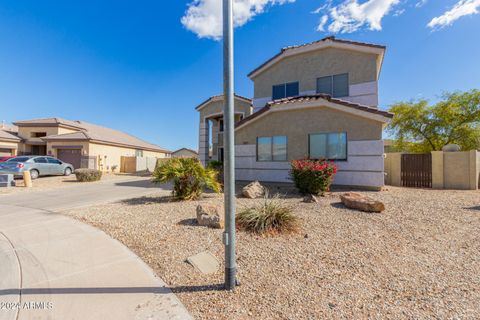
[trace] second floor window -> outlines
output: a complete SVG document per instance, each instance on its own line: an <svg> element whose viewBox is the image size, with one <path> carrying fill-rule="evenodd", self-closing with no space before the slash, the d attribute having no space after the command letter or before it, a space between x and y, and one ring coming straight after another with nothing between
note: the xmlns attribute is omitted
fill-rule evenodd
<svg viewBox="0 0 480 320"><path fill-rule="evenodd" d="M288 83L276 85L275 84L272 88L272 98L273 100L280 99L288 97L298 96L299 94L299 82L290 82L292 83Z"/></svg>
<svg viewBox="0 0 480 320"><path fill-rule="evenodd" d="M31 137L35 138L40 137L45 137L47 135L46 132L31 132Z"/></svg>
<svg viewBox="0 0 480 320"><path fill-rule="evenodd" d="M317 78L317 93L328 94L333 97L344 97L349 96L349 80L348 73L344 73L346 74L342 74Z"/></svg>
<svg viewBox="0 0 480 320"><path fill-rule="evenodd" d="M223 132L224 130L224 121L225 120L221 119L219 121L219 132Z"/></svg>

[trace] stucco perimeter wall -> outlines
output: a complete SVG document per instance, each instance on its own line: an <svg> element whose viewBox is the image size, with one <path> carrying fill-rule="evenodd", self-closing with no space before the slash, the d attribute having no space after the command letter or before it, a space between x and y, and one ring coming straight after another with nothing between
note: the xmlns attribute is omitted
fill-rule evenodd
<svg viewBox="0 0 480 320"><path fill-rule="evenodd" d="M348 161L336 161L338 171L333 181L333 185L344 186L363 187L371 189L380 189L384 184L383 140L371 140L369 141L348 141ZM256 162L256 145L235 145L236 156L235 171L237 180L248 181L258 180L266 182L292 182L289 178L289 172L290 166L289 162Z"/></svg>
<svg viewBox="0 0 480 320"><path fill-rule="evenodd" d="M473 150L472 151L456 152L452 152L432 151L432 188L437 189L447 189L474 190L480 188L480 152ZM401 186L401 153L387 153L385 159L386 184L396 186Z"/></svg>
<svg viewBox="0 0 480 320"><path fill-rule="evenodd" d="M319 107L314 109L303 109L273 112L246 125L237 129L235 133L235 144L240 145L247 144L255 146L257 137L266 136L284 135L287 136L287 156L288 160L300 159L308 156L308 135L315 133L338 132L347 132L347 141L382 140L382 123L325 107Z"/></svg>
<svg viewBox="0 0 480 320"><path fill-rule="evenodd" d="M458 152L443 152L443 161L444 165L443 170L444 175L443 180L445 189L459 189L474 190L479 188L479 152L472 150L474 151Z"/></svg>
<svg viewBox="0 0 480 320"><path fill-rule="evenodd" d="M121 156L128 156L135 157L135 149L116 146L106 145L94 143L90 143L88 156L96 156L98 159L98 169L106 171L111 170L111 166L117 166L118 170L121 166ZM167 155L161 152L145 151L144 149L143 153L143 157L165 158Z"/></svg>
<svg viewBox="0 0 480 320"><path fill-rule="evenodd" d="M328 76L345 73L349 73L349 84L356 84L376 81L377 69L375 54L366 53L336 48L327 48L317 51L300 54L285 58L272 66L252 79L254 82L254 99L272 96L272 86L278 84L299 81L299 92L312 91L316 91L316 79L323 76Z"/></svg>
<svg viewBox="0 0 480 320"><path fill-rule="evenodd" d="M402 153L386 153L384 158L385 178L385 184L395 186L401 186L401 157Z"/></svg>

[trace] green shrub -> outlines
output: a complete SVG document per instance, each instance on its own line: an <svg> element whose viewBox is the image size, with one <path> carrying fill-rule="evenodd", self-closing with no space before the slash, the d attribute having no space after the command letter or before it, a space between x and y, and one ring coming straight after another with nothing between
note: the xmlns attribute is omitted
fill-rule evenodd
<svg viewBox="0 0 480 320"><path fill-rule="evenodd" d="M299 220L293 213L293 208L283 205L280 199L276 196L272 198L268 198L268 193L261 205L254 207L247 208L239 212L236 217L236 224L239 229L258 234L274 235L275 234L296 232L299 228Z"/></svg>
<svg viewBox="0 0 480 320"><path fill-rule="evenodd" d="M329 190L330 186L337 171L336 165L331 162L316 160L293 160L291 164L290 176L301 193L307 194L324 195L325 192Z"/></svg>
<svg viewBox="0 0 480 320"><path fill-rule="evenodd" d="M208 162L207 167L209 169L213 169L219 171L223 169L223 162L221 161L216 160L212 160Z"/></svg>
<svg viewBox="0 0 480 320"><path fill-rule="evenodd" d="M77 181L82 182L89 182L98 181L101 179L102 175L102 171L93 169L75 169L75 174Z"/></svg>
<svg viewBox="0 0 480 320"><path fill-rule="evenodd" d="M162 183L173 182L173 189L172 193L175 198L179 200L194 200L199 198L206 187L218 193L221 189L221 185L217 180L217 171L203 167L199 160L194 158L171 158L161 163L160 163L153 173L153 182L158 183Z"/></svg>

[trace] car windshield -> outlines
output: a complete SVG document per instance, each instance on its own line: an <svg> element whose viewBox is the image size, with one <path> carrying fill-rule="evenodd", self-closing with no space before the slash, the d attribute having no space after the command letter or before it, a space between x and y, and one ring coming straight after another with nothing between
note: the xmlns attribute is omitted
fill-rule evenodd
<svg viewBox="0 0 480 320"><path fill-rule="evenodd" d="M29 160L31 158L27 157L17 157L7 160L7 162L25 162Z"/></svg>

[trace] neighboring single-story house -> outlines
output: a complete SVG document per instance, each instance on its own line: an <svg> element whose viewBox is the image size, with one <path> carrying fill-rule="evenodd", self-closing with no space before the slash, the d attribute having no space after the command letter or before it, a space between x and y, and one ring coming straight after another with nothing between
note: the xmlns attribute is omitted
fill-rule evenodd
<svg viewBox="0 0 480 320"><path fill-rule="evenodd" d="M172 152L171 156L177 158L198 158L198 152L188 148L181 148L177 150Z"/></svg>
<svg viewBox="0 0 480 320"><path fill-rule="evenodd" d="M0 143L5 149L11 145L10 155L51 155L71 164L76 168L95 168L106 171L110 170L115 166L120 169L121 156L130 156L163 158L170 157L171 152L165 149L120 131L81 121L74 121L57 118L46 118L20 121L13 122L19 131L15 134L0 130Z"/></svg>
<svg viewBox="0 0 480 320"><path fill-rule="evenodd" d="M338 168L333 185L364 188L378 190L384 185L384 144L382 138L383 130L394 115L378 108L378 83L385 53L385 46L328 37L311 43L286 47L248 74L254 85L253 99L235 96L235 113L243 112L243 117L235 116L235 165L236 179L244 181L260 180L266 182L292 182L289 178L290 161L297 159L325 159L334 162ZM223 121L223 96L214 96L196 108L200 115L200 159L205 165L210 159L206 151L213 147L213 154L221 154L223 149L223 131L216 130L217 122ZM217 102L213 111L211 100ZM208 128L213 122L213 129Z"/></svg>
<svg viewBox="0 0 480 320"><path fill-rule="evenodd" d="M16 130L4 128L0 128L0 156L9 156L16 155L18 149L18 145L21 141L21 140L16 134Z"/></svg>

